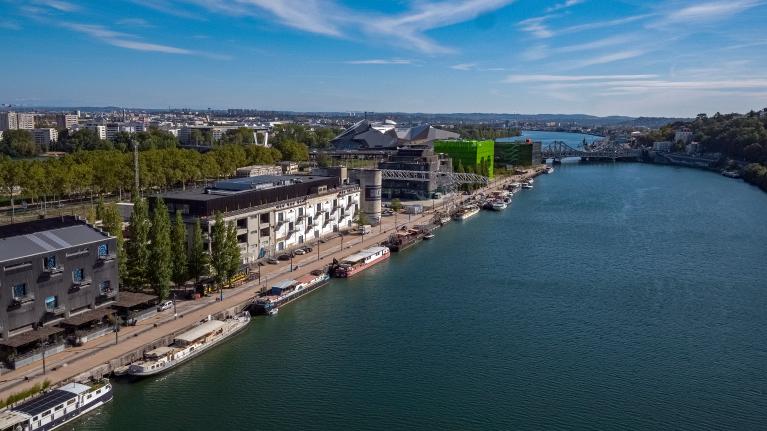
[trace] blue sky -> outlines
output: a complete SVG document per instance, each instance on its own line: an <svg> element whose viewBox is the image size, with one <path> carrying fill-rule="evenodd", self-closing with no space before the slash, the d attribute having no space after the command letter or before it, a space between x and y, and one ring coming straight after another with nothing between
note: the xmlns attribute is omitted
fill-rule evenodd
<svg viewBox="0 0 767 431"><path fill-rule="evenodd" d="M700 1L500 0L132 0L118 1L30 0L24 1L0 0L0 40L4 50L0 94L0 103L21 105L234 108L321 111L487 112L522 113L584 113L602 115L691 116L700 113L743 111L767 107L767 0L704 0Z"/></svg>

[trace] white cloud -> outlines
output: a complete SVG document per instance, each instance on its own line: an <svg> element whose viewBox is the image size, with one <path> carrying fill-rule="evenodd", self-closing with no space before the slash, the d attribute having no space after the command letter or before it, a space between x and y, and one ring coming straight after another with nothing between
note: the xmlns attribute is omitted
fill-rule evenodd
<svg viewBox="0 0 767 431"><path fill-rule="evenodd" d="M370 59L366 60L357 60L343 62L346 64L361 65L407 65L412 64L412 60L402 59Z"/></svg>
<svg viewBox="0 0 767 431"><path fill-rule="evenodd" d="M549 38L554 36L556 34L544 23L552 16L543 16L541 17L529 18L518 23L522 30L529 33L538 38Z"/></svg>
<svg viewBox="0 0 767 431"><path fill-rule="evenodd" d="M574 69L597 65L606 64L638 57L646 53L648 51L636 49L634 50L626 50L604 54L589 58L572 61L563 65L564 68L569 69Z"/></svg>
<svg viewBox="0 0 767 431"><path fill-rule="evenodd" d="M132 50L181 55L192 55L201 56L218 59L225 59L228 57L220 55L213 54L176 47L168 45L146 42L139 40L138 36L126 33L114 31L100 25L90 24L69 23L65 22L60 25L70 30L87 35L99 41L110 45Z"/></svg>
<svg viewBox="0 0 767 431"><path fill-rule="evenodd" d="M154 26L144 19L140 18L126 18L118 21L117 22L118 25L131 27L135 27L150 28Z"/></svg>
<svg viewBox="0 0 767 431"><path fill-rule="evenodd" d="M676 23L692 23L726 19L731 16L760 5L764 4L764 1L758 0L729 0L725 1L713 1L695 4L679 9L673 11L667 14L664 21L665 24Z"/></svg>
<svg viewBox="0 0 767 431"><path fill-rule="evenodd" d="M507 76L504 82L509 83L538 82L572 82L595 81L620 80L643 80L657 78L659 75L651 74L608 75L558 75L536 74L515 74Z"/></svg>
<svg viewBox="0 0 767 431"><path fill-rule="evenodd" d="M586 0L566 0L565 2L556 4L546 9L546 13L548 13L556 11L561 9L565 9L582 3Z"/></svg>
<svg viewBox="0 0 767 431"><path fill-rule="evenodd" d="M61 0L37 0L36 3L44 5L56 10L63 12L71 12L77 10L78 6L68 2Z"/></svg>
<svg viewBox="0 0 767 431"><path fill-rule="evenodd" d="M9 30L21 30L21 26L17 23L13 21L4 20L0 20L0 29Z"/></svg>
<svg viewBox="0 0 767 431"><path fill-rule="evenodd" d="M476 63L460 63L462 64L457 64L450 66L450 68L456 70L467 71L472 70L476 68Z"/></svg>

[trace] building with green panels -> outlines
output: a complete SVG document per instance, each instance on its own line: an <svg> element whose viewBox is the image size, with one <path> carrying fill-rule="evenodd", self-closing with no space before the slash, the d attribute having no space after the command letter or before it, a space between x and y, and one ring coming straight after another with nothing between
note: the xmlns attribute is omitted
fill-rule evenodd
<svg viewBox="0 0 767 431"><path fill-rule="evenodd" d="M454 169L461 165L466 169L470 167L477 172L483 164L483 162L487 164L489 177L493 178L494 154L494 141L490 140L479 141L475 140L436 140L434 143L434 152L447 154L452 160L452 164Z"/></svg>
<svg viewBox="0 0 767 431"><path fill-rule="evenodd" d="M525 141L505 142L501 141L495 143L495 162L500 165L523 166L528 166L537 165L542 163L541 142Z"/></svg>

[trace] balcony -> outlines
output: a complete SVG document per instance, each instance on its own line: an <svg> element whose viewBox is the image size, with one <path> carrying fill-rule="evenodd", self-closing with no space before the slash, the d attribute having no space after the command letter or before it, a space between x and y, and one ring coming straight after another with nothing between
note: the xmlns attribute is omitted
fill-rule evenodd
<svg viewBox="0 0 767 431"><path fill-rule="evenodd" d="M50 316L58 316L64 314L66 311L66 307L63 305L59 305L53 308L48 308L46 309L46 313Z"/></svg>
<svg viewBox="0 0 767 431"><path fill-rule="evenodd" d="M46 268L43 271L43 273L48 275L51 276L58 275L62 274L64 270L63 266L59 265L54 267Z"/></svg>
<svg viewBox="0 0 767 431"><path fill-rule="evenodd" d="M11 304L8 305L7 310L10 311L18 310L22 308L29 308L26 304L31 304L35 300L34 295L30 295L32 294L22 297L16 297L12 300Z"/></svg>
<svg viewBox="0 0 767 431"><path fill-rule="evenodd" d="M109 254L97 256L98 257L95 263L95 266L102 266L106 264L107 263L115 261L116 257L116 253L107 253Z"/></svg>
<svg viewBox="0 0 767 431"><path fill-rule="evenodd" d="M90 277L87 277L82 280L73 283L71 287L69 288L69 292L72 293L76 292L91 285L92 281Z"/></svg>

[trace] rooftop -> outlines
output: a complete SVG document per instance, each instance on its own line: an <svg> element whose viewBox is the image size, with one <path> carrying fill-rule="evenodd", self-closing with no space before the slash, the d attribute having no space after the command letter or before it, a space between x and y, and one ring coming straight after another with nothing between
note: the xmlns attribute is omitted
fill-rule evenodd
<svg viewBox="0 0 767 431"><path fill-rule="evenodd" d="M162 194L163 199L178 199L202 201L214 200L224 196L234 195L245 192L277 189L297 184L315 183L320 183L328 179L328 177L305 175L262 175L260 176L234 178L215 182L212 187L204 188L189 188L185 190L172 191Z"/></svg>
<svg viewBox="0 0 767 431"><path fill-rule="evenodd" d="M0 230L0 262L45 253L49 253L97 242L109 238L108 234L102 232L88 225L84 221L71 217L47 219L4 226Z"/></svg>

